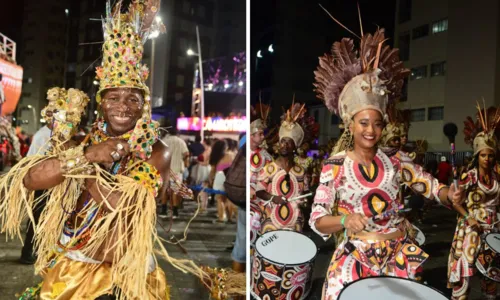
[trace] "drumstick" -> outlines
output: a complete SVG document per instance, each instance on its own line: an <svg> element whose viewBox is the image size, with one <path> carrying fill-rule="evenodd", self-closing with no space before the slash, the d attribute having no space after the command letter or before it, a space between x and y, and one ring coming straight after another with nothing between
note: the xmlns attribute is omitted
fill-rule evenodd
<svg viewBox="0 0 500 300"><path fill-rule="evenodd" d="M289 199L286 201L290 202L298 200L305 198L306 198L312 195L314 193L310 193L300 196Z"/></svg>
<svg viewBox="0 0 500 300"><path fill-rule="evenodd" d="M399 213L403 213L408 212L412 210L411 208L404 209L404 205L399 205L398 207L394 209L388 210L380 214L376 215L372 217L372 221L374 221L386 219L391 217Z"/></svg>

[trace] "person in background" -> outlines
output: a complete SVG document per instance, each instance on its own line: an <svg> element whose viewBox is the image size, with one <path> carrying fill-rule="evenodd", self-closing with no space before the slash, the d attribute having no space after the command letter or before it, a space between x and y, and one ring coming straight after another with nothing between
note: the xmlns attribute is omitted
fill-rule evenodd
<svg viewBox="0 0 500 300"><path fill-rule="evenodd" d="M438 172L437 177L440 183L447 185L452 174L452 169L451 165L447 162L447 160L445 156L441 156L441 161L438 165Z"/></svg>
<svg viewBox="0 0 500 300"><path fill-rule="evenodd" d="M5 95L2 83L1 84L3 76L0 72L0 114L1 112L1 105L4 103L6 99L5 100Z"/></svg>
<svg viewBox="0 0 500 300"><path fill-rule="evenodd" d="M201 142L201 136L199 135L198 134L195 138L195 142L191 143L191 144L189 147L190 152L192 156L197 157L202 154L205 150L205 148L203 144Z"/></svg>
<svg viewBox="0 0 500 300"><path fill-rule="evenodd" d="M38 130L33 137L31 145L26 155L30 156L39 154L42 155L48 150L52 129L52 111L46 111L46 125ZM28 225L19 263L31 265L35 263L37 258L33 248L34 229L32 223L28 221ZM42 212L45 206L46 198L40 202L39 205L34 208L33 212L35 223L38 224L41 212ZM44 194L45 190L37 190L35 193L35 200Z"/></svg>
<svg viewBox="0 0 500 300"><path fill-rule="evenodd" d="M189 155L189 151L185 142L177 134L176 127L171 127L168 134L163 138L163 142L168 145L171 155L171 170L173 174L170 176L175 176L182 181L184 171L186 166L188 162ZM172 208L173 218L178 218L178 211L181 200L182 202L181 196L171 191L169 193ZM165 192L161 198L161 209L159 217L163 218L167 218L167 192Z"/></svg>
<svg viewBox="0 0 500 300"><path fill-rule="evenodd" d="M212 167L210 176L213 189L216 190L224 191L223 184L225 181L226 174L234 159L234 155L227 150L228 148L226 143L224 140L220 140L214 143L210 157L209 163ZM214 196L217 202L218 219L213 222L216 223L225 223L232 220L234 209L234 205L228 201L224 195L218 194Z"/></svg>

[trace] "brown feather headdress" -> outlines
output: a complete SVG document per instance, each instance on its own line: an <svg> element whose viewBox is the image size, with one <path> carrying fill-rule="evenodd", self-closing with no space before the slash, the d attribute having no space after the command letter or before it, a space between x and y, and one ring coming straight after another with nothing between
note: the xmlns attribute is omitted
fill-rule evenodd
<svg viewBox="0 0 500 300"><path fill-rule="evenodd" d="M474 155L485 149L490 149L496 152L497 150L497 146L500 129L497 125L500 123L500 108L491 107L487 109L480 107L478 102L476 107L478 111L476 115L476 122L469 115L464 122L464 131L463 129L465 143L473 147Z"/></svg>
<svg viewBox="0 0 500 300"><path fill-rule="evenodd" d="M251 116L250 133L253 134L259 131L260 130L265 130L267 127L267 121L269 114L271 110L271 107L267 105L260 102L255 105L255 107L251 107Z"/></svg>
<svg viewBox="0 0 500 300"><path fill-rule="evenodd" d="M319 65L315 73L314 89L318 98L324 101L328 109L341 117L345 126L349 123L354 114L362 110L371 108L379 111L386 117L386 107L388 102L392 102L400 97L405 77L409 75L409 70L404 68L399 58L399 50L382 44L386 41L383 29L379 29L373 35L367 34L361 37L359 53L355 48L353 39L344 38L339 42L334 43L331 50L331 54L326 54L319 58Z"/></svg>
<svg viewBox="0 0 500 300"><path fill-rule="evenodd" d="M382 132L382 136L380 141L380 145L384 147L389 147L390 140L394 138L401 137L403 133L402 128L403 130L403 116L400 110L396 106L397 103L394 101L389 103L387 108L388 122L384 128Z"/></svg>

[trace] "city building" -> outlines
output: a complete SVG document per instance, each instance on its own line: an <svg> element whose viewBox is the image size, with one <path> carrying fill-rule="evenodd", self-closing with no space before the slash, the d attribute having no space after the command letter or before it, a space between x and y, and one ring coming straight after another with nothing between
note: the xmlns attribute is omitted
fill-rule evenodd
<svg viewBox="0 0 500 300"><path fill-rule="evenodd" d="M463 122L468 115L473 116L476 112L475 106L477 100L482 104L483 97L487 106L498 105L500 100L500 60L498 48L500 33L498 21L500 5L498 1L479 0L471 1L459 0L455 1L443 0L438 1L424 0L398 0L395 19L395 46L400 49L400 57L411 71L400 107L404 109L411 109L411 127L409 133L410 140L425 138L429 144L428 152L449 151L450 147L442 129L447 122L454 122L458 127L458 134L456 138L456 151L467 151L471 148L465 144L463 137Z"/></svg>
<svg viewBox="0 0 500 300"><path fill-rule="evenodd" d="M68 24L68 1L64 0L49 1L27 0L24 3L22 34L22 38L19 44L21 49L18 62L24 67L23 86L20 102L17 107L17 123L28 133L33 134L38 130L41 124L40 110L46 105L46 98L47 90L55 86L63 86L64 82L66 40Z"/></svg>

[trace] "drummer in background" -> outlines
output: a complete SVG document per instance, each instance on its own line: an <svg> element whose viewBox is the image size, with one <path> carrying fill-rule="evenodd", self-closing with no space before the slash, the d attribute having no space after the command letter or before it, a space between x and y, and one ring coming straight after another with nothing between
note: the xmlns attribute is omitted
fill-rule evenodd
<svg viewBox="0 0 500 300"><path fill-rule="evenodd" d="M469 170L461 174L459 183L466 191L465 204L454 207L460 214L453 240L448 262L448 287L453 289L451 299L467 300L470 289L470 278L476 274L480 275L481 279L482 299L496 299L497 283L482 275L477 269L476 264L481 264L485 270L492 260L491 253L485 253L481 240L482 235L492 232L498 232L497 208L499 204L499 195L500 189L498 181L500 178L495 160L497 150L497 139L495 135L495 129L498 124L497 112L497 108L490 108L485 116L479 109L477 122L473 121L469 116L464 123L464 130L465 142L473 147L474 152Z"/></svg>
<svg viewBox="0 0 500 300"><path fill-rule="evenodd" d="M399 187L400 180L416 191L445 205L450 205L449 199L460 202L463 192L439 184L437 180L425 172L405 154L397 149L383 151L377 147L387 120L386 107L389 102L399 98L404 79L410 72L399 63L398 51L391 51L388 46L379 47L385 40L383 29L379 29L373 36L365 33L361 39L362 48L357 53L353 40L345 38L332 46L332 55L320 56L320 65L315 73L315 90L327 107L341 118L346 129L338 142L345 147L331 157L325 161L320 179L321 183L316 192L310 223L312 229L326 240L334 233L343 232L345 238L339 242L327 272L322 299L335 300L345 285L361 278L385 275L417 280L422 271L422 264L429 256L408 238L403 217L396 212L401 203Z"/></svg>
<svg viewBox="0 0 500 300"><path fill-rule="evenodd" d="M251 235L250 239L251 245L251 255L253 254L254 242L257 238L257 234L260 230L261 214L260 208L256 201L255 189L257 184L257 179L260 173L268 163L272 162L272 156L268 153L266 149L264 132L267 127L267 119L271 109L270 107L259 102L256 106L251 108L251 113L252 121L250 125L250 148L251 152L250 157L250 206L251 210L250 215L250 219Z"/></svg>
<svg viewBox="0 0 500 300"><path fill-rule="evenodd" d="M260 171L255 189L259 207L262 213L261 221L260 234L275 230L286 229L302 232L303 225L304 221L303 214L299 206L304 201L287 201L287 200L301 196L308 187L304 182L305 170L294 162L294 154L296 150L303 142L305 134L300 122L305 117L305 105L294 104L286 113L279 131L279 157L275 160L271 162Z"/></svg>

